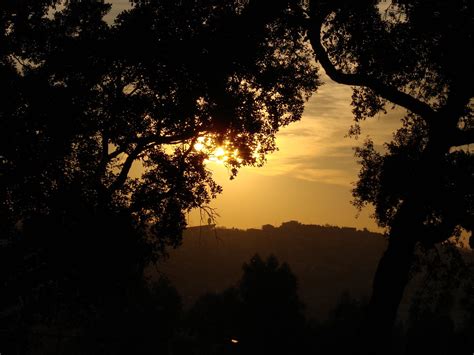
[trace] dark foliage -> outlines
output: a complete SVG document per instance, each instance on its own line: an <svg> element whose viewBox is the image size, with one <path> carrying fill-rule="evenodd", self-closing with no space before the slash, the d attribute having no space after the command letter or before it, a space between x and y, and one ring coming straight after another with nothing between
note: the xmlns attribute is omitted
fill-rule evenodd
<svg viewBox="0 0 474 355"><path fill-rule="evenodd" d="M259 354L264 353L292 355L305 354L356 354L364 344L363 330L368 308L368 301L354 298L347 292L343 293L327 318L323 320L308 319L303 316L301 304L298 300L295 278L287 265L279 263L273 256L264 261L255 255L243 268L243 274L237 286L218 293L207 294L198 299L188 312L183 325L188 338L180 337L174 345L183 349L183 354ZM435 253L430 252L430 258L424 253L419 253L419 270L416 275L421 279L407 319L396 326L391 334L392 344L385 347L387 354L405 355L429 352L435 354L469 354L472 344L470 333L472 325L469 315L470 303L469 298L472 291L472 274L468 278L462 273L471 272L472 263L466 263L457 250L451 245L442 245L437 255L443 260L436 260ZM460 311L469 317L463 319L455 314ZM446 270L446 277L438 278L442 273L439 268Z"/></svg>
<svg viewBox="0 0 474 355"><path fill-rule="evenodd" d="M472 154L467 145L474 143L472 107L473 52L472 43L474 23L472 2L463 0L447 2L443 1L321 1L309 1L306 13L308 25L308 37L317 59L331 79L339 83L354 86L352 105L356 123L352 133L360 133L358 122L386 111L392 105L406 110L407 114L392 142L387 143L385 152L378 152L371 141L356 151L362 166L354 192L356 206L375 205L375 216L379 224L387 229L389 246L380 263L374 279L374 288L370 306L371 332L378 334L374 352L384 353L383 347L393 325L414 258L415 245L422 242L427 248L458 234L462 227L472 234L474 215L473 205L474 181Z"/></svg>
<svg viewBox="0 0 474 355"><path fill-rule="evenodd" d="M178 246L185 223L184 212L205 205L220 192L203 162L218 145L231 152L227 162L233 177L241 165L262 165L266 153L275 150L274 138L278 128L300 118L305 98L319 85L312 54L334 81L355 87L352 101L356 124L385 110L392 104L408 110L401 127L383 153L376 151L370 141L356 152L363 166L354 193L356 206L375 205L377 221L388 230L389 244L375 276L366 334L374 338L362 352L385 353L397 311L414 262L417 243L430 248L465 229L473 235L473 155L467 146L473 142L472 89L472 48L473 10L471 1L391 1L384 10L378 0L350 1L273 1L271 6L261 1L132 1L132 9L121 13L112 25L103 21L110 7L102 1L5 0L0 7L0 77L2 84L0 110L0 204L2 255L1 313L9 327L6 332L30 330L37 326L58 327L67 324L84 324L94 313L105 319L110 296L122 301L114 306L130 305L129 290L140 290L143 267L164 255L168 246ZM271 313L284 298L292 311L284 317L294 316L298 306L290 292L267 309L260 303L271 301L251 278L264 277L273 288L272 274L287 275L286 285L276 289L283 295L295 286L289 272L270 261L251 265L239 288L244 304L251 312L253 326L272 318L261 338L247 338L260 351L281 333L279 315ZM445 333L452 332L446 317L434 317ZM205 143L202 151L193 148L200 138Z"/></svg>
<svg viewBox="0 0 474 355"><path fill-rule="evenodd" d="M300 25L283 19L282 13L292 13L283 1L268 10L255 2L201 0L193 2L133 1L131 9L120 13L112 25L103 19L111 7L103 1L7 0L0 7L0 78L1 82L0 129L1 306L0 313L8 319L6 333L44 327L84 327L88 320L110 308L132 307L128 292L140 292L144 266L166 255L167 248L179 245L187 211L207 205L221 190L205 167L205 159L220 145L231 153L227 162L233 177L241 165L262 165L266 154L275 149L274 139L279 127L300 119L305 101L318 84L316 69L309 59L309 52L300 35ZM200 138L205 139L205 150L193 149Z"/></svg>
<svg viewBox="0 0 474 355"><path fill-rule="evenodd" d="M230 354L234 353L245 354L260 354L264 353L283 354L299 353L304 350L307 332L303 311L303 305L299 299L297 292L297 280L287 264L280 264L274 256L270 256L267 260L263 260L256 254L248 264L243 264L243 275L236 288L230 288L219 294L209 294L200 298L189 312L189 325L191 332L196 338L197 348L202 350L198 354Z"/></svg>

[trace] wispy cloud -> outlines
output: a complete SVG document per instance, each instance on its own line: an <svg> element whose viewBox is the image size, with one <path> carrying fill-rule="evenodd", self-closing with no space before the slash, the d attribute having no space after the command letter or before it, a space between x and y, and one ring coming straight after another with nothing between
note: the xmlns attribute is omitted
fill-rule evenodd
<svg viewBox="0 0 474 355"><path fill-rule="evenodd" d="M371 137L378 146L391 139L392 134L400 124L401 111L392 111L388 114L379 116L362 123L362 134L359 140L347 137L348 130L353 123L353 116L350 105L352 90L348 86L337 84L324 75L323 77L324 83L307 104L301 121L283 128L276 138L279 151L269 156L267 165L260 169L255 169L255 173L268 176L285 175L308 181L321 182L349 187L357 178L358 167L354 154L353 147L360 145L367 136Z"/></svg>

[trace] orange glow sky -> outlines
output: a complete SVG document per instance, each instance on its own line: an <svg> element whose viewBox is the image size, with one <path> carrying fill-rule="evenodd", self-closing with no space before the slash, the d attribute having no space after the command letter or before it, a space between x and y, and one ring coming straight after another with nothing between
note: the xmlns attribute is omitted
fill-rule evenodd
<svg viewBox="0 0 474 355"><path fill-rule="evenodd" d="M353 147L361 144L368 135L379 145L390 140L392 134L400 124L401 112L396 110L363 123L361 136L357 139L345 137L353 121L350 103L351 87L337 84L324 75L324 84L306 105L302 120L282 129L277 136L277 144L280 150L269 156L267 164L260 168L246 167L241 169L236 179L229 180L228 173L223 165L209 162L209 168L214 171L216 181L223 186L224 192L211 204L218 212L217 225L242 228L259 227L264 224L280 225L284 221L297 220L303 223L328 224L377 230L375 222L369 217L373 210L366 209L356 219L357 211L350 203L352 185L357 179L358 167L354 154ZM190 225L198 225L200 221L200 213L192 212L188 219ZM207 224L207 216L201 223Z"/></svg>
<svg viewBox="0 0 474 355"><path fill-rule="evenodd" d="M261 168L248 167L241 169L236 179L229 181L229 175L223 165L209 162L209 168L214 171L215 180L224 188L224 192L211 204L219 215L216 222L221 226L243 228L260 227L264 224L280 225L283 221L294 220L309 224L327 224L379 230L370 216L372 210L367 208L357 217L358 211L350 204L352 184L357 180L358 167L352 147L360 145L368 135L380 146L390 140L392 134L400 124L401 112L396 110L374 118L362 124L362 133L358 140L345 137L353 121L350 104L351 88L347 86L336 84L323 74L324 83L306 105L302 120L282 129L277 136L277 144L280 150L269 156L267 164ZM111 21L117 13L129 7L129 0L112 0L113 7L106 20ZM201 222L199 211L194 211L187 216L189 225L207 224L207 216Z"/></svg>

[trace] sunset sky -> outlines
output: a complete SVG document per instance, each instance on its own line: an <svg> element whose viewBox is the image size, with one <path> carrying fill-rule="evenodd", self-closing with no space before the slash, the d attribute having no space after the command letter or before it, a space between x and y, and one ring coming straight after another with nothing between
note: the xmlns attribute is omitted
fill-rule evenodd
<svg viewBox="0 0 474 355"><path fill-rule="evenodd" d="M217 225L243 228L258 227L267 223L277 225L289 220L297 220L303 223L329 224L377 230L375 222L369 217L372 211L366 208L357 219L357 210L350 204L352 183L356 181L359 168L352 148L361 144L368 135L379 145L390 140L392 134L399 126L402 113L396 110L363 123L361 136L357 139L345 137L353 121L350 103L351 87L337 84L324 75L323 79L324 83L306 105L302 120L282 129L277 136L278 152L268 156L268 163L260 168L248 167L241 169L236 179L230 181L225 166L210 162L209 167L214 171L217 182L223 186L224 191L211 205L217 209L218 216ZM199 225L199 213L192 213L189 217L189 225ZM208 223L206 218L202 223Z"/></svg>
<svg viewBox="0 0 474 355"><path fill-rule="evenodd" d="M211 205L219 215L216 222L221 226L243 228L260 227L264 224L280 225L283 221L294 220L309 224L328 224L377 230L376 224L370 217L372 209L364 209L357 218L358 212L350 203L352 185L357 179L358 167L354 154L353 147L360 145L368 135L380 146L390 140L392 134L400 124L401 112L396 110L374 118L362 124L362 133L359 139L345 137L353 121L350 104L351 88L347 86L336 84L323 74L322 78L324 83L306 105L302 120L282 129L277 136L277 144L279 151L269 155L267 164L260 168L247 167L240 170L236 179L229 181L229 174L223 165L209 162L209 168L214 171L215 179L225 190ZM116 14L129 6L128 0L114 0L112 10L107 17L110 22ZM207 224L207 217L200 223L200 212L196 211L188 215L188 225Z"/></svg>

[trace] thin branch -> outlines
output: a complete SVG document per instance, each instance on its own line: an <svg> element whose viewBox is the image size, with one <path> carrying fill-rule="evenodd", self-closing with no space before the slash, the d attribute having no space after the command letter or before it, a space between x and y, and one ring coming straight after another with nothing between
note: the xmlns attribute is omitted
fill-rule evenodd
<svg viewBox="0 0 474 355"><path fill-rule="evenodd" d="M146 145L153 144L151 145L170 144L176 144L186 140L188 140L200 134L204 136L205 132L194 129L196 130L191 130L183 132L183 133L171 136L165 136L151 135L143 137L138 138L137 143Z"/></svg>
<svg viewBox="0 0 474 355"><path fill-rule="evenodd" d="M195 143L196 145L197 139L199 137L195 136L191 141L188 148L183 154L183 159L187 157L191 152L193 150Z"/></svg>
<svg viewBox="0 0 474 355"><path fill-rule="evenodd" d="M308 19L308 36L311 44L316 55L316 58L325 70L327 75L335 82L347 85L356 86L364 86L373 90L379 95L395 104L404 107L410 111L422 117L428 121L432 120L436 113L429 105L403 92L392 86L386 84L375 78L361 74L351 74L343 73L334 66L329 57L326 50L321 42L321 31L323 22L322 18Z"/></svg>
<svg viewBox="0 0 474 355"><path fill-rule="evenodd" d="M140 144L147 149L157 145L166 144L176 144L194 137L197 137L198 134L204 135L206 132L200 132L197 130L193 131L189 131L178 135L169 136L165 136L151 135L143 137L138 138L132 141L132 143ZM108 155L108 159L111 160L115 158L121 154L126 152L128 146L124 146L117 149Z"/></svg>
<svg viewBox="0 0 474 355"><path fill-rule="evenodd" d="M115 158L121 154L126 152L127 148L128 147L124 146L119 148L118 148L109 154L108 155L108 161L109 161Z"/></svg>
<svg viewBox="0 0 474 355"><path fill-rule="evenodd" d="M119 174L115 180L109 187L109 193L113 193L121 187L122 187L126 180L129 172L134 162L137 158L140 153L144 150L145 146L141 144L137 144L135 148L127 157L125 161Z"/></svg>
<svg viewBox="0 0 474 355"><path fill-rule="evenodd" d="M125 93L125 94L127 97L134 96L132 95L140 89L140 88L137 84L129 93ZM122 93L123 91L125 89L122 89Z"/></svg>
<svg viewBox="0 0 474 355"><path fill-rule="evenodd" d="M31 67L22 61L20 58L13 54L10 54L13 59L20 65L24 68L29 69L31 69Z"/></svg>
<svg viewBox="0 0 474 355"><path fill-rule="evenodd" d="M109 187L109 192L112 193L120 188L125 183L133 163L141 153L157 145L168 144L175 144L195 137L200 133L205 134L196 130L188 131L178 135L170 136L150 136L139 138L136 146L128 156L123 164L120 172L116 179ZM115 154L116 156L123 152L121 148L108 155L110 156ZM193 144L191 144L189 151L192 149Z"/></svg>

